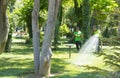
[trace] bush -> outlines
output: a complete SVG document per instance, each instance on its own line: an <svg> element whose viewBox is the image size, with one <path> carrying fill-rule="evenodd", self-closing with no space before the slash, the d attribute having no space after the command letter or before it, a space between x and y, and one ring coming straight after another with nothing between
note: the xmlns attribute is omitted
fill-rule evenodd
<svg viewBox="0 0 120 78"><path fill-rule="evenodd" d="M120 38L119 36L113 36L109 38L102 38L102 41L103 45L109 45L113 46L120 45L120 40L119 42Z"/></svg>
<svg viewBox="0 0 120 78"><path fill-rule="evenodd" d="M67 26L66 24L62 24L64 25L60 26L60 35L63 35L61 36L66 35L67 35L68 32L69 34L70 30Z"/></svg>

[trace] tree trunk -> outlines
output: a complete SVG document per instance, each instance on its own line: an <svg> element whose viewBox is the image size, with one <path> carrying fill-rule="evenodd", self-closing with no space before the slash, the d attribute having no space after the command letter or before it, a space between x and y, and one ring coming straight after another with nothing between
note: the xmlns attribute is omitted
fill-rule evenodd
<svg viewBox="0 0 120 78"><path fill-rule="evenodd" d="M57 47L57 46L59 38L59 31L62 19L62 6L60 4L60 10L59 8L58 16L55 27L54 40L54 48L56 51Z"/></svg>
<svg viewBox="0 0 120 78"><path fill-rule="evenodd" d="M40 58L40 42L39 37L40 39L40 32L38 24L39 8L40 8L40 0L34 0L34 5L32 13L32 25L33 37L33 41L34 55L34 64L35 74L39 74L39 70Z"/></svg>
<svg viewBox="0 0 120 78"><path fill-rule="evenodd" d="M82 8L83 20L83 28L82 26L84 37L85 42L90 36L90 13L91 15L90 8L90 1L88 0L83 0L83 8L82 6L83 10Z"/></svg>
<svg viewBox="0 0 120 78"><path fill-rule="evenodd" d="M12 33L8 33L8 37L5 48L5 52L10 52L11 51L12 39Z"/></svg>
<svg viewBox="0 0 120 78"><path fill-rule="evenodd" d="M1 54L4 50L7 39L8 31L8 23L6 13L7 4L7 0L0 0L0 52Z"/></svg>
<svg viewBox="0 0 120 78"><path fill-rule="evenodd" d="M15 23L13 19L9 18L9 22L12 22L12 24L9 24L9 31L7 40L5 48L4 52L5 51L6 52L10 52L11 51L12 41L13 28L14 25L15 27ZM12 11L11 10L11 12L12 12Z"/></svg>
<svg viewBox="0 0 120 78"><path fill-rule="evenodd" d="M55 22L57 18L57 15L60 3L61 0L49 0L48 16L47 22L47 26L45 34L44 41L42 47L42 51L40 65L40 75L42 76L49 77L50 71L50 65L51 61L50 63L52 54L51 46L54 33L55 27Z"/></svg>
<svg viewBox="0 0 120 78"><path fill-rule="evenodd" d="M29 16L29 17L26 21L27 27L28 29L29 39L32 39L33 38L32 31L32 22L31 24L32 19L31 21L31 16Z"/></svg>
<svg viewBox="0 0 120 78"><path fill-rule="evenodd" d="M74 3L75 13L78 19L77 26L80 26L78 27L82 28L82 5L78 3L78 0L74 0Z"/></svg>

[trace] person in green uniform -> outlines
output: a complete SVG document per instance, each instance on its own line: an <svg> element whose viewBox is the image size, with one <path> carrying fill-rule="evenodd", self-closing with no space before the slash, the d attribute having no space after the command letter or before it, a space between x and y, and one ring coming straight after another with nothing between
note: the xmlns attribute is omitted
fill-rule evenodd
<svg viewBox="0 0 120 78"><path fill-rule="evenodd" d="M96 28L94 25L93 28L93 35L95 35L99 38L98 42L99 41L98 43L97 52L100 52L101 50L100 46L101 44L101 39L100 41L101 36L101 32L99 28Z"/></svg>
<svg viewBox="0 0 120 78"><path fill-rule="evenodd" d="M100 38L101 37L101 33L100 29L94 29L94 35L96 35Z"/></svg>
<svg viewBox="0 0 120 78"><path fill-rule="evenodd" d="M75 42L77 51L79 51L80 47L81 49L82 44L81 40L82 42L82 33L79 29L79 27L76 27L76 29L72 38L72 39L75 38Z"/></svg>

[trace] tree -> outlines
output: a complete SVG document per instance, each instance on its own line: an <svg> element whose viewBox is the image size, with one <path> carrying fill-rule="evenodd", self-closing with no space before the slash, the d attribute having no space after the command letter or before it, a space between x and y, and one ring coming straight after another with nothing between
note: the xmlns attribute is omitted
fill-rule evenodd
<svg viewBox="0 0 120 78"><path fill-rule="evenodd" d="M7 4L7 0L0 0L0 53L4 51L5 45L7 40L8 30L8 22L6 14Z"/></svg>
<svg viewBox="0 0 120 78"><path fill-rule="evenodd" d="M39 31L41 30L39 30L38 21L39 9L40 3L39 5L40 1L41 0L35 0L34 3L34 7L32 13L32 23L33 39L34 55L34 60L35 74L39 74L39 72L41 76L49 76L48 74L50 70L50 61L52 54L51 46L52 42L52 40L54 33L56 20L59 7L60 3L61 0L50 0L49 3L48 15L47 26L45 34L44 41L42 46L42 50L41 57L40 56L40 42L39 37L40 39L39 35L40 35ZM39 63L40 65L40 73L39 70Z"/></svg>
<svg viewBox="0 0 120 78"><path fill-rule="evenodd" d="M115 7L116 9L117 5L115 1L116 0L96 0L98 1L94 0L92 0L90 1L91 11L91 25L90 23L91 27L92 30L93 26L92 28L93 25L99 26L97 25L103 26L99 28L104 28L102 30L106 29L104 30L107 31L105 30L109 28L107 27L111 25L108 25L109 21L109 19L108 18L112 15L110 14L115 12Z"/></svg>
<svg viewBox="0 0 120 78"><path fill-rule="evenodd" d="M33 9L32 10L33 4L33 0L23 0L23 4L24 6L20 9L21 13L20 15L23 17L20 18L20 22L23 21L26 23L26 28L28 29L29 39L33 38L32 37L32 25L31 21L32 23L32 18L31 14Z"/></svg>
<svg viewBox="0 0 120 78"><path fill-rule="evenodd" d="M59 35L60 31L59 33L61 23L62 21L62 7L61 4L58 12L58 15L55 28L54 39L54 48L57 49L57 46L59 38Z"/></svg>
<svg viewBox="0 0 120 78"><path fill-rule="evenodd" d="M51 46L54 33L56 20L57 19L57 15L60 3L61 3L61 0L49 0L48 16L47 22L46 33L45 31L44 41L42 46L42 50L40 62L40 75L48 77L46 76L49 76L50 70L50 64L52 53Z"/></svg>
<svg viewBox="0 0 120 78"><path fill-rule="evenodd" d="M76 15L78 19L77 23L77 27L78 25L81 29L82 27L82 3L81 5L82 1L80 0L74 0L75 15Z"/></svg>
<svg viewBox="0 0 120 78"><path fill-rule="evenodd" d="M28 41L33 38L32 35L33 37L32 32L32 25L31 21L32 23L32 18L31 14L33 9L33 4L34 0L21 0L18 4L17 2L18 7L17 5L16 13L18 17L19 21L18 19L18 26L23 26L24 23L25 27L26 29L27 27L27 31L29 35ZM48 6L47 3L48 5L47 0L41 0L40 3L40 9L41 9L39 13L40 13L39 18L39 28L41 28L43 23L46 21L47 9Z"/></svg>
<svg viewBox="0 0 120 78"><path fill-rule="evenodd" d="M35 74L39 74L39 70L40 58L40 39L39 41L40 36L40 32L38 24L39 8L40 6L40 0L34 0L34 5L32 13L32 26L33 36L33 40L34 54L34 62Z"/></svg>
<svg viewBox="0 0 120 78"><path fill-rule="evenodd" d="M82 11L83 17L82 18L83 20L82 21L83 25L82 28L84 36L84 40L86 41L90 36L90 17L91 13L90 6L90 0L84 0L83 3Z"/></svg>
<svg viewBox="0 0 120 78"><path fill-rule="evenodd" d="M14 4L15 4L15 0L10 0L9 2L8 0L8 5L7 14L9 21L9 27L10 25L9 30L7 41L6 43L5 50L3 51L8 52L10 52L12 43L12 36L13 30L15 26L15 22L16 18L14 21L14 16L15 18L13 11L15 9Z"/></svg>

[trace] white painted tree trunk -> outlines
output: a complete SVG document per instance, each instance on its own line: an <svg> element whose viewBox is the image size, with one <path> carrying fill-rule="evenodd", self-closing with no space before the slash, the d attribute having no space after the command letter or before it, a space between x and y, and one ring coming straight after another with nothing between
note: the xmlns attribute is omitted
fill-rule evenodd
<svg viewBox="0 0 120 78"><path fill-rule="evenodd" d="M55 27L55 23L57 16L57 14L58 10L57 12L59 5L59 3L58 2L62 0L49 0L49 4L48 13L47 25L45 34L44 41L42 47L42 51L40 65L40 75L42 76L46 76L44 77L48 78L50 74L50 64L52 53L51 46L54 33Z"/></svg>
<svg viewBox="0 0 120 78"><path fill-rule="evenodd" d="M40 62L40 32L38 24L39 8L40 8L40 0L34 0L34 5L32 13L32 25L33 37L33 41L34 55L34 64L35 74L39 74L39 68L40 64L39 66Z"/></svg>
<svg viewBox="0 0 120 78"><path fill-rule="evenodd" d="M8 25L9 27L6 13L7 4L7 0L0 0L0 52L1 54L4 50L7 39L9 29Z"/></svg>

